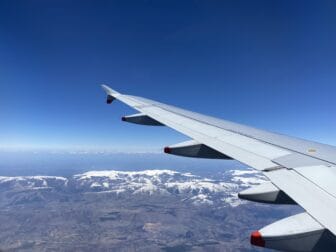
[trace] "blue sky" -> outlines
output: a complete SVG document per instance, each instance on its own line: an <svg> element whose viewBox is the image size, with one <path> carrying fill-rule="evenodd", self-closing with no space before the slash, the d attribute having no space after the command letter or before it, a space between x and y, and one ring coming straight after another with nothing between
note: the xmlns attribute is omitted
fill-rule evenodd
<svg viewBox="0 0 336 252"><path fill-rule="evenodd" d="M184 140L184 136L164 127L157 128L132 125L119 121L122 116L133 112L119 102L107 107L100 84L104 83L121 92L143 96L199 112L262 128L332 144L336 144L335 92L336 88L336 6L334 2L312 1L122 1L22 1L0 1L0 146L14 148L78 148L128 150L152 150Z"/></svg>

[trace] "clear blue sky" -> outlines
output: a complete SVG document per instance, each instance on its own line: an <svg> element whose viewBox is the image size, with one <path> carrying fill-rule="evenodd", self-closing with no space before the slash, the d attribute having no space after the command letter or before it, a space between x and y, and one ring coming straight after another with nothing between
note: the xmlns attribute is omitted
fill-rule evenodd
<svg viewBox="0 0 336 252"><path fill-rule="evenodd" d="M262 128L329 143L336 144L336 14L335 2L311 1L146 1L25 1L0 1L0 146L15 148L19 146L32 147L69 148L78 147L126 149L154 149L186 139L168 128L156 128L132 125L120 121L121 116L133 111L120 103L107 106L100 84L105 83L122 92L143 96L203 113Z"/></svg>

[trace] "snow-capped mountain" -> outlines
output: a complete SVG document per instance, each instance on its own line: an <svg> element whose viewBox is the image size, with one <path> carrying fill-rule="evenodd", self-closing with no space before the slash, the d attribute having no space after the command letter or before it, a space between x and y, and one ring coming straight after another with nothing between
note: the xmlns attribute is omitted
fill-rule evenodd
<svg viewBox="0 0 336 252"><path fill-rule="evenodd" d="M27 190L32 189L30 190L42 189L51 188L55 188L67 186L68 180L68 179L64 177L52 176L20 176L10 177L0 176L0 190L20 189Z"/></svg>
<svg viewBox="0 0 336 252"><path fill-rule="evenodd" d="M106 171L91 171L84 173L75 175L71 178L47 176L0 177L0 190L20 190L35 190L52 189L66 191L85 193L105 193L118 196L131 194L132 195L145 195L149 196L160 195L179 197L185 202L190 202L197 205L202 204L206 204L211 205L215 204L236 206L242 203L237 197L237 193L247 187L265 182L265 177L259 172L252 170L230 170L223 173L219 179L212 179L194 175L190 173L183 173L171 170L154 170L132 171L124 171L108 170Z"/></svg>
<svg viewBox="0 0 336 252"><path fill-rule="evenodd" d="M239 200L236 193L246 188L263 182L265 178L259 173L252 170L235 170L199 171L199 175L168 170L110 171L91 171L67 177L39 176L0 177L0 223L0 237L2 249L12 251L25 251L29 250L40 251L51 250L64 251L83 250L82 244L89 245L88 251L166 251L170 250L205 251L250 251L250 243L242 244L250 232L286 216L294 214L287 206L274 206L266 204L255 204Z"/></svg>

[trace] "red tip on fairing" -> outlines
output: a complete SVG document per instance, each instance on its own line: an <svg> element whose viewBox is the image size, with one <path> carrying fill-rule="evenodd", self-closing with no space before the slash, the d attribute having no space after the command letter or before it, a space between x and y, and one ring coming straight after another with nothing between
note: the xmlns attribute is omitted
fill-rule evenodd
<svg viewBox="0 0 336 252"><path fill-rule="evenodd" d="M168 153L167 154L171 153L171 148L167 147L164 148L164 153Z"/></svg>
<svg viewBox="0 0 336 252"><path fill-rule="evenodd" d="M253 232L252 232L250 241L252 245L258 246L261 247L265 247L265 242L262 237L261 233L259 231L255 231Z"/></svg>

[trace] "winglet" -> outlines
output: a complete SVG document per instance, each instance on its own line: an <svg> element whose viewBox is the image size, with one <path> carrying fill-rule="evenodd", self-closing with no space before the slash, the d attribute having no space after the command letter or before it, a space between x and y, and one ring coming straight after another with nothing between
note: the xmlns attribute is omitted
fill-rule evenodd
<svg viewBox="0 0 336 252"><path fill-rule="evenodd" d="M102 84L104 85L101 85L101 86L103 89L107 94L108 95L115 97L120 95L120 93L112 89L106 85Z"/></svg>

